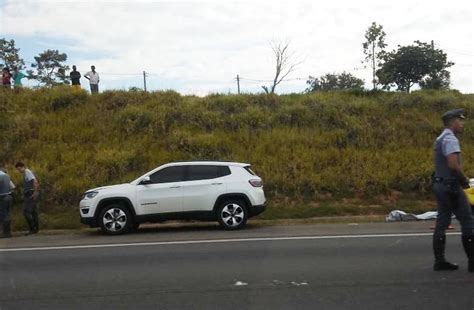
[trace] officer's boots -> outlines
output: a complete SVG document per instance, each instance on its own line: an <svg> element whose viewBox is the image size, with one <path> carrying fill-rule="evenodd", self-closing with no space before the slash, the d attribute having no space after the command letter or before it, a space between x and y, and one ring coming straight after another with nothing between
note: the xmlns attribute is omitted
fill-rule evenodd
<svg viewBox="0 0 474 310"><path fill-rule="evenodd" d="M11 232L11 221L5 221L7 222L3 222L3 233L4 234L0 235L0 238L10 238L12 237Z"/></svg>
<svg viewBox="0 0 474 310"><path fill-rule="evenodd" d="M468 271L470 272L474 272L474 235L470 235L472 236L463 236L462 239L463 246L465 251L468 258Z"/></svg>
<svg viewBox="0 0 474 310"><path fill-rule="evenodd" d="M451 262L446 261L445 257L445 253L446 237L444 236L434 236L433 239L433 248L435 257L435 261L433 269L436 271L451 270L455 270L459 269L458 265L450 263Z"/></svg>

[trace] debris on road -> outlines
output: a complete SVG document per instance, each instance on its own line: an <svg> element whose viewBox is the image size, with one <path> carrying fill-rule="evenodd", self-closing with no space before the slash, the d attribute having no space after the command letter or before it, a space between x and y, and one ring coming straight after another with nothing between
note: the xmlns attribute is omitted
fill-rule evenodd
<svg viewBox="0 0 474 310"><path fill-rule="evenodd" d="M431 220L436 219L437 215L437 211L429 211L419 215L411 213L407 213L403 211L399 210L392 210L386 217L386 222L406 221L427 220Z"/></svg>
<svg viewBox="0 0 474 310"><path fill-rule="evenodd" d="M235 281L237 282L233 285L236 286L246 286L249 284L241 281Z"/></svg>

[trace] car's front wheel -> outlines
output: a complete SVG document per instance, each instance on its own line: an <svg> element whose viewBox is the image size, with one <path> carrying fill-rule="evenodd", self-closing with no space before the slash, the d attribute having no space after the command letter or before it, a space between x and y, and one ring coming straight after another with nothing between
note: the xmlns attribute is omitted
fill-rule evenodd
<svg viewBox="0 0 474 310"><path fill-rule="evenodd" d="M229 230L236 230L244 227L247 221L248 217L246 206L242 201L234 200L228 200L221 204L218 209L218 219L219 223L224 229Z"/></svg>
<svg viewBox="0 0 474 310"><path fill-rule="evenodd" d="M130 228L132 221L131 215L128 209L122 205L116 204L111 204L102 209L99 216L99 220L101 229L105 234L114 235L122 234L128 232Z"/></svg>

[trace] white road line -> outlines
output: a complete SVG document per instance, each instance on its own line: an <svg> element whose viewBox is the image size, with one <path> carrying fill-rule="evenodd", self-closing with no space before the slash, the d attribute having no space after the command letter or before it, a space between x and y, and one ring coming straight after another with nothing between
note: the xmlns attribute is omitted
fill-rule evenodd
<svg viewBox="0 0 474 310"><path fill-rule="evenodd" d="M252 238L230 239L219 239L197 240L172 241L152 242L104 244L78 245L70 246L31 247L25 248L8 248L0 249L0 252L13 252L36 251L66 250L79 249L109 248L122 247L153 246L176 245L208 244L219 243L248 242L277 241L302 240L315 240L338 239L378 238L409 237L419 237L432 236L434 233L402 233L398 234L374 234L352 235L340 235L318 236L306 236L284 237L268 237ZM447 235L461 235L457 232L455 233L447 233Z"/></svg>

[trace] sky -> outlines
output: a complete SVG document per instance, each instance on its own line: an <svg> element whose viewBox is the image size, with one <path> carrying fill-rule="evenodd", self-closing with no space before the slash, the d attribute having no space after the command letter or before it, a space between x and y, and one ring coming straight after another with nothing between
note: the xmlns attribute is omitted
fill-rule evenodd
<svg viewBox="0 0 474 310"><path fill-rule="evenodd" d="M56 49L68 55L67 65L76 65L81 73L87 72L93 64L101 76L100 89L128 89L132 87L143 87L143 71L147 72L147 86L149 90L172 89L184 94L206 95L213 93L237 93L236 75L241 76L241 92L262 92L261 85L269 85L274 73L275 62L271 42L288 42L294 61L301 64L277 87L277 93L297 93L305 91L307 77L345 71L365 80L366 87L370 89L371 69L365 62L362 45L365 32L373 21L384 26L388 51L417 40L430 43L432 39L436 47L444 50L455 65L450 68L452 87L464 93L474 93L474 19L471 1L458 0L444 1L377 1L369 0L347 1L336 0L320 2L312 0L274 1L260 0L206 0L136 0L0 0L0 38L14 39L22 57L30 65L36 55L47 49ZM81 82L85 89L88 82L83 78Z"/></svg>

